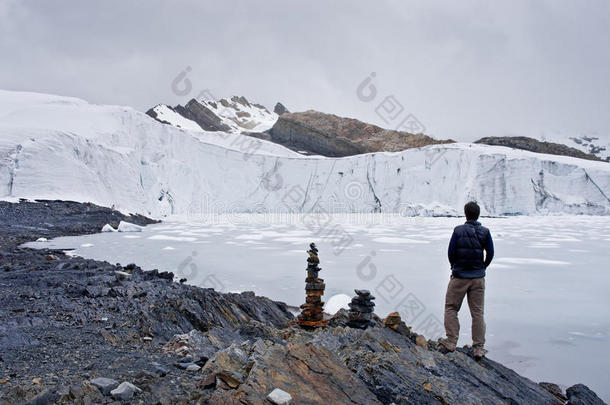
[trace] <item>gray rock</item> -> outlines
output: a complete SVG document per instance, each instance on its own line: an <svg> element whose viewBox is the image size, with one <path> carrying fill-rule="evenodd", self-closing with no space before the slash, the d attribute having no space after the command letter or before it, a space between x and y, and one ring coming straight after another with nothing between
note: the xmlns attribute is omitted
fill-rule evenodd
<svg viewBox="0 0 610 405"><path fill-rule="evenodd" d="M124 400L122 401L128 400L132 398L136 392L141 392L142 390L132 384L128 382L122 382L118 387L111 391L112 398L119 400Z"/></svg>
<svg viewBox="0 0 610 405"><path fill-rule="evenodd" d="M285 405L289 404L292 399L292 396L288 393L278 388L275 388L267 397L273 404L280 405Z"/></svg>
<svg viewBox="0 0 610 405"><path fill-rule="evenodd" d="M568 399L566 405L606 405L606 403L599 398L595 393L586 386L582 384L576 384L566 390L566 394Z"/></svg>
<svg viewBox="0 0 610 405"><path fill-rule="evenodd" d="M110 395L112 390L116 388L119 384L119 382L115 380L107 378L100 377L90 380L90 384L98 388L102 394L106 396Z"/></svg>
<svg viewBox="0 0 610 405"><path fill-rule="evenodd" d="M168 374L169 373L168 369L167 369L160 364L156 362L153 362L151 363L154 368L155 373L160 376L162 377Z"/></svg>
<svg viewBox="0 0 610 405"><path fill-rule="evenodd" d="M48 391L46 391L29 402L28 401L27 405L50 405L55 404L58 400L60 396L59 394L54 392Z"/></svg>

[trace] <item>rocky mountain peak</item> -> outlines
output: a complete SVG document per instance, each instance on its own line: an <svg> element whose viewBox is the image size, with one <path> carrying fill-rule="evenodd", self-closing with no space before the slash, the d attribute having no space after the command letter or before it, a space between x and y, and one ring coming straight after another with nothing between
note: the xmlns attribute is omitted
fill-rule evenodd
<svg viewBox="0 0 610 405"><path fill-rule="evenodd" d="M233 96L229 98L222 98L217 100L191 99L185 106L179 105L172 107L161 104L147 111L148 115L163 123L190 130L220 131L236 133L247 131L261 132L271 128L277 119L278 115L260 104L250 102L243 96Z"/></svg>

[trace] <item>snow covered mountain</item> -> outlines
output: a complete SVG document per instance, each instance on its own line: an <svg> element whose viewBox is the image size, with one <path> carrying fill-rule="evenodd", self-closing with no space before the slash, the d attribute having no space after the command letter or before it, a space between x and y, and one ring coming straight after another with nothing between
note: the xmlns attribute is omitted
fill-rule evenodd
<svg viewBox="0 0 610 405"><path fill-rule="evenodd" d="M0 91L0 198L61 199L88 201L122 210L160 217L172 214L187 214L196 219L215 213L261 212L393 212L408 215L436 215L459 214L464 201L475 199L481 203L484 215L546 214L560 213L610 215L610 164L567 157L539 154L502 147L461 143L431 146L390 153L375 153L339 158L304 156L276 144L231 132L183 129L160 123L146 115L127 107L93 105L79 99L32 93Z"/></svg>
<svg viewBox="0 0 610 405"><path fill-rule="evenodd" d="M179 128L198 131L205 130L216 130L234 133L247 132L260 132L270 129L278 119L278 114L269 111L262 105L250 102L244 97L233 96L229 99L211 100L192 100L184 106L171 107L160 103L146 113L159 121Z"/></svg>

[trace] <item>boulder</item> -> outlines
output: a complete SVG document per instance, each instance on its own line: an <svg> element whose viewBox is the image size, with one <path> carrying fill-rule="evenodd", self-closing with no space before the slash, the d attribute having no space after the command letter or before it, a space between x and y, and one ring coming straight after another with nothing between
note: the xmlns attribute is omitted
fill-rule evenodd
<svg viewBox="0 0 610 405"><path fill-rule="evenodd" d="M141 389L132 384L128 382L123 382L116 388L111 391L111 394L114 399L125 401L132 398L136 392L141 392Z"/></svg>
<svg viewBox="0 0 610 405"><path fill-rule="evenodd" d="M568 400L565 405L606 405L606 403L599 398L593 391L583 384L577 384L565 390Z"/></svg>
<svg viewBox="0 0 610 405"><path fill-rule="evenodd" d="M56 403L59 399L60 395L58 393L50 391L46 391L41 394L34 398L34 399L27 403L27 405L52 405Z"/></svg>

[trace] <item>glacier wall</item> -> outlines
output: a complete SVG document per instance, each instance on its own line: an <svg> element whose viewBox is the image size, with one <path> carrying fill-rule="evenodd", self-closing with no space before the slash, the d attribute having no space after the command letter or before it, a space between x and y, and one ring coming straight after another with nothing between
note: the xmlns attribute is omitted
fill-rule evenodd
<svg viewBox="0 0 610 405"><path fill-rule="evenodd" d="M160 217L173 214L203 217L216 213L261 212L391 212L406 215L457 215L466 201L477 200L486 215L610 214L610 164L603 162L595 162L566 157L538 154L501 147L469 144L436 145L393 153L378 153L339 158L302 156L275 144L241 135L213 132L192 132L160 124L144 114L125 107L91 105L81 100L56 96L0 91L0 198L63 199L92 202L124 211Z"/></svg>

